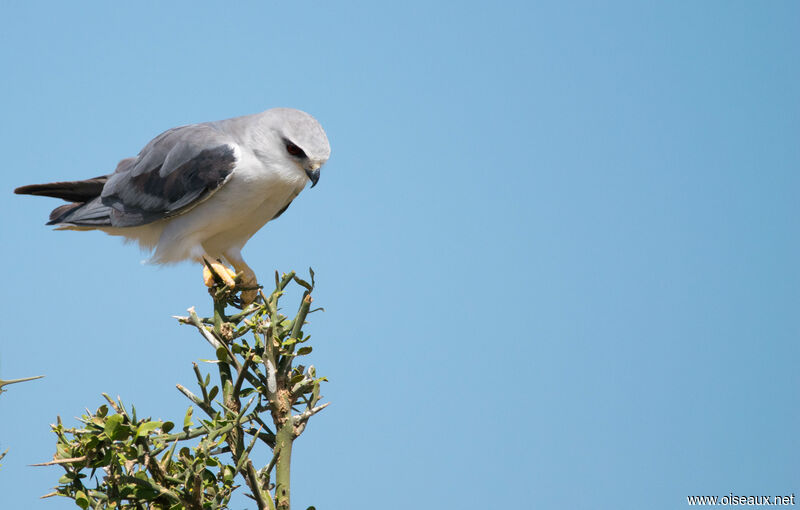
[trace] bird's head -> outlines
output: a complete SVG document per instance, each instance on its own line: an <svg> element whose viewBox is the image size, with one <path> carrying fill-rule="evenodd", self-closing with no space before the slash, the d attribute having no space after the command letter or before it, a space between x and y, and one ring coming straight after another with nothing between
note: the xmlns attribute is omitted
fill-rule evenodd
<svg viewBox="0 0 800 510"><path fill-rule="evenodd" d="M307 113L299 110L287 108L275 108L262 113L262 120L268 127L268 140L271 148L269 159L285 168L290 168L299 172L310 180L313 188L317 183L320 176L320 169L328 159L330 155L330 146L326 134L317 120Z"/></svg>

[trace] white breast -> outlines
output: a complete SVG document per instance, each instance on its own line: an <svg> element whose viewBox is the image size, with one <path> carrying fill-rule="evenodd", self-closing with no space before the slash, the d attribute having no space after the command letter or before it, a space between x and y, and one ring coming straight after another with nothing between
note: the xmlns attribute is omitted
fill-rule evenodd
<svg viewBox="0 0 800 510"><path fill-rule="evenodd" d="M238 253L250 237L298 195L304 186L306 180L303 174L293 170L269 167L265 165L247 150L239 150L237 155L239 162L231 175L221 188L200 204L183 214L163 221L163 226L152 261L158 263L168 263L188 259L199 259L205 256L213 258L224 257L226 251L232 250Z"/></svg>

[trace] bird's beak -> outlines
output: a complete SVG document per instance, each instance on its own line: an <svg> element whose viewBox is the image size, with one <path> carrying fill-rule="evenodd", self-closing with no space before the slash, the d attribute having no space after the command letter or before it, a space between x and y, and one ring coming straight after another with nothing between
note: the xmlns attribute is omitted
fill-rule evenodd
<svg viewBox="0 0 800 510"><path fill-rule="evenodd" d="M306 174L312 183L312 188L316 185L319 180L320 176L320 168L319 164L315 164L311 165L305 169Z"/></svg>

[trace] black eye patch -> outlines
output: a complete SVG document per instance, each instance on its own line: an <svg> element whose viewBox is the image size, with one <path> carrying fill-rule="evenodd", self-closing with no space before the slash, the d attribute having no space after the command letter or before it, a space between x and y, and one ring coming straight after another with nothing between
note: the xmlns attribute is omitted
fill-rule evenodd
<svg viewBox="0 0 800 510"><path fill-rule="evenodd" d="M294 157L305 158L306 156L305 152L299 147L295 144L288 140L284 139L285 146L288 154Z"/></svg>

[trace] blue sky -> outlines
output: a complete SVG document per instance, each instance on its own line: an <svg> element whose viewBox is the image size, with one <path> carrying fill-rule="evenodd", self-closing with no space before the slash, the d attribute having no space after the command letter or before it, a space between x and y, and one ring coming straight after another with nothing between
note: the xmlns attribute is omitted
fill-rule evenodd
<svg viewBox="0 0 800 510"><path fill-rule="evenodd" d="M295 446L293 490L296 507L339 508L681 508L687 495L780 495L798 492L800 309L800 148L800 37L796 2L510 2L294 3L244 2L228 5L179 1L131 4L6 2L0 8L3 183L0 199L4 314L0 378L46 375L0 396L0 449L11 449L0 472L2 508L74 508L69 501L38 500L60 477L59 469L27 467L50 458L56 445L48 424L100 405L103 391L135 404L140 414L178 420L186 405L173 385L192 382L191 362L211 355L201 338L169 317L194 306L210 308L198 268L188 264L162 269L140 263L147 255L101 233L52 232L42 224L59 201L11 194L21 184L100 176L166 128L291 105L314 114L328 131L333 153L318 185L251 240L243 254L265 282L274 271L316 269L316 300L327 312L313 316L314 364L331 380L323 394L334 403L314 420Z"/></svg>

